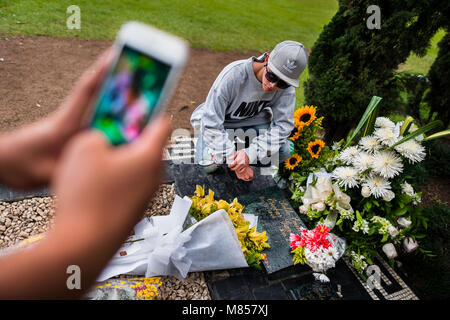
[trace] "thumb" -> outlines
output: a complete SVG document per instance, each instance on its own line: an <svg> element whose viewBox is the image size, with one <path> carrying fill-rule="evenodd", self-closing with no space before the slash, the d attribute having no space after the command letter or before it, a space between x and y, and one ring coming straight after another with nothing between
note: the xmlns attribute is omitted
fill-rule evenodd
<svg viewBox="0 0 450 320"><path fill-rule="evenodd" d="M169 136L172 130L171 123L168 116L163 115L154 120L148 125L137 139L137 140L130 144L130 148L135 149L131 152L135 152L139 155L143 155L146 158L158 155L160 157L167 142Z"/></svg>
<svg viewBox="0 0 450 320"><path fill-rule="evenodd" d="M85 153L90 154L91 152L95 152L101 149L105 149L109 148L109 144L105 135L101 132L97 130L92 129L90 130L86 130L78 134L71 139L67 145L66 150L72 153L78 153L82 154Z"/></svg>

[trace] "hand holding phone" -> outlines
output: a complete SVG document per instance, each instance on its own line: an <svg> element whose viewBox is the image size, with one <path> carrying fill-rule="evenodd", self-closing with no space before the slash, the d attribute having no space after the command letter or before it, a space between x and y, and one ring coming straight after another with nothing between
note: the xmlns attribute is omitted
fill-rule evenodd
<svg viewBox="0 0 450 320"><path fill-rule="evenodd" d="M158 115L167 104L168 100L176 85L187 58L188 46L183 40L151 27L137 22L131 22L124 25L119 32L115 45L117 56L108 73L99 92L90 125L103 132L113 145L118 145L130 142L137 138L148 123Z"/></svg>

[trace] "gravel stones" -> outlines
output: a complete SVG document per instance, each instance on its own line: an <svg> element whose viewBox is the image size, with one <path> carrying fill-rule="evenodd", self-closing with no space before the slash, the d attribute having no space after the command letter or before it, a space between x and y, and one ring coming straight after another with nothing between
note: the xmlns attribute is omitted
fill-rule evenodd
<svg viewBox="0 0 450 320"><path fill-rule="evenodd" d="M204 276L202 272L189 273L186 279L182 282L171 276L162 277L163 284L160 288L160 295L157 299L164 300L211 300L211 298Z"/></svg>
<svg viewBox="0 0 450 320"><path fill-rule="evenodd" d="M54 201L52 197L46 197L42 198L34 197L34 198L13 202L0 202L0 248L4 248L12 246L23 240L47 231L53 223L54 207Z"/></svg>
<svg viewBox="0 0 450 320"><path fill-rule="evenodd" d="M147 217L159 215L166 215L170 214L170 210L173 204L175 197L175 190L173 185L169 184L162 184L153 198L150 202L146 211L145 212L145 216Z"/></svg>

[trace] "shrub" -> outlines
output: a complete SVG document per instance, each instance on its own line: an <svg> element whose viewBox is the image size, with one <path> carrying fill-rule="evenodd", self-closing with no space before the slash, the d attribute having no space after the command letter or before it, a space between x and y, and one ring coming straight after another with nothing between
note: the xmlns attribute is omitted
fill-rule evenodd
<svg viewBox="0 0 450 320"><path fill-rule="evenodd" d="M401 256L400 259L403 263L403 267L413 281L416 287L425 299L439 299L446 300L450 299L450 256L449 252L450 246L450 207L443 205L437 205L424 209L423 214L429 218L428 223L427 237L420 240L420 249L429 250L436 256L433 258L425 258L418 254L412 254Z"/></svg>
<svg viewBox="0 0 450 320"><path fill-rule="evenodd" d="M439 50L438 55L430 69L428 76L431 82L431 86L430 90L424 99L429 105L431 109L429 114L430 118L434 112L438 112L438 118L443 121L446 128L450 122L450 107L449 109L450 101L450 35L448 32L438 44Z"/></svg>
<svg viewBox="0 0 450 320"><path fill-rule="evenodd" d="M324 126L327 131L326 141L338 140L344 136L358 120L368 103L367 97L376 96L382 97L380 114L395 110L401 101L395 83L394 70L407 59L411 51L420 56L426 54L431 38L443 24L447 22L450 10L450 2L437 0L423 1L406 0L400 1L378 0L340 0L339 10L322 32L313 47L309 61L309 78L305 85L305 103L317 105L323 112L325 116ZM370 5L378 5L381 10L381 29L367 29L366 20L370 15L365 12Z"/></svg>

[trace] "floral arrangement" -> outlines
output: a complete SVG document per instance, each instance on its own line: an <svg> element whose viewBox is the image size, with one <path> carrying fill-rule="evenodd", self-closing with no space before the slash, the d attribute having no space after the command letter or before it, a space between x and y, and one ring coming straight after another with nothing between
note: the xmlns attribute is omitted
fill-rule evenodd
<svg viewBox="0 0 450 320"><path fill-rule="evenodd" d="M270 246L267 242L267 236L265 231L261 233L256 231L256 226L249 227L250 223L242 214L244 207L239 203L236 198L230 203L223 200L214 200L214 193L210 188L208 193L206 196L204 189L197 184L195 194L191 199L192 203L189 214L198 221L202 220L211 214L221 209L225 210L230 218L234 226L244 255L249 266L253 267L257 269L261 269L260 262L266 259L266 255L261 253L265 248L269 248Z"/></svg>
<svg viewBox="0 0 450 320"><path fill-rule="evenodd" d="M337 260L341 257L345 250L345 245L340 244L341 249L338 248L338 240L343 241L330 233L330 228L324 224L319 224L312 230L308 230L302 227L301 236L297 234L291 234L290 239L291 243L290 246L294 255L293 258L294 265L299 263L308 265L313 269L315 278L325 283L329 281L325 274L327 270L334 267Z"/></svg>
<svg viewBox="0 0 450 320"><path fill-rule="evenodd" d="M418 247L418 239L425 237L424 231L427 226L427 218L421 214L422 210L417 206L421 200L421 193L415 191L413 186L408 182L408 176L403 170L407 164L414 164L424 160L426 153L422 141L442 136L444 132L425 138L424 133L438 126L440 121L436 121L420 128L415 125L411 117L396 123L385 117L375 117L376 106L381 99L374 96L356 129L346 139L332 145L333 156L329 157L320 169L314 168L307 178L300 176L290 176L292 200L302 203L298 210L307 217L311 224L324 224L346 239L348 248L347 253L355 268L362 275L368 264L373 264L373 258L378 251L383 251L393 265L399 250L409 253L417 249L426 255L431 253ZM352 142L364 125L364 129L358 142Z"/></svg>
<svg viewBox="0 0 450 320"><path fill-rule="evenodd" d="M317 107L305 105L296 110L294 114L294 128L289 138L293 145L293 154L279 166L279 176L283 178L288 178L292 173L305 174L313 167L321 167L326 158L324 155L328 153L329 149L322 140L318 137L318 131L323 129L322 126L323 117L316 117Z"/></svg>
<svg viewBox="0 0 450 320"><path fill-rule="evenodd" d="M89 291L86 297L93 300L153 300L157 299L162 285L163 284L160 277L146 278L140 277L142 278L121 278L113 279L100 283L94 288Z"/></svg>

